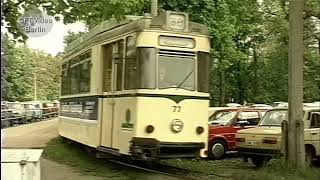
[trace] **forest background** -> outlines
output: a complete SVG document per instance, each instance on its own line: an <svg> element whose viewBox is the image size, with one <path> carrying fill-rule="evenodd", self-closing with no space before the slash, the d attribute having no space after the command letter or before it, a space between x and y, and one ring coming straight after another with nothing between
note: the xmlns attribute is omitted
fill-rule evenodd
<svg viewBox="0 0 320 180"><path fill-rule="evenodd" d="M260 1L252 0L159 0L159 9L188 12L191 20L206 25L210 30L212 41L211 93L211 106L222 106L229 102L271 103L277 101L287 101L288 97L288 29L289 25L288 0L266 0ZM142 15L150 12L150 1L146 0L103 0L99 1L89 0L47 0L13 1L2 2L2 24L7 21L7 29L14 38L10 38L5 34L1 34L1 82L2 100L17 101L26 101L34 99L34 81L36 77L38 100L53 100L59 98L60 63L63 52L53 56L40 51L31 50L25 45L21 45L28 37L19 30L17 23L21 11L27 11L37 7L42 7L50 15L59 20L59 15L63 15L65 24L80 21L84 22L89 30L101 22L112 18L123 19L125 15ZM320 101L320 0L306 0L304 15L304 102ZM65 38L66 45L84 34L70 32Z"/></svg>

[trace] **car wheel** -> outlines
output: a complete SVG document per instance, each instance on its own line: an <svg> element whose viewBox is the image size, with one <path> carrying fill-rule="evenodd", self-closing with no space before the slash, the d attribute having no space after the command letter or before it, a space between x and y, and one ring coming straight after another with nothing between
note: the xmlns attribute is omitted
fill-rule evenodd
<svg viewBox="0 0 320 180"><path fill-rule="evenodd" d="M305 151L306 151L305 154L306 155L305 158L306 164L307 166L311 166L312 164L312 163L315 153L313 149L309 147L307 147Z"/></svg>
<svg viewBox="0 0 320 180"><path fill-rule="evenodd" d="M225 142L218 140L216 141L212 141L214 142L210 143L209 148L209 158L212 159L216 159L216 160L220 159L224 156L226 151L226 147L227 147Z"/></svg>
<svg viewBox="0 0 320 180"><path fill-rule="evenodd" d="M259 168L265 166L263 165L267 164L267 162L271 159L268 157L252 157L251 160L254 165Z"/></svg>

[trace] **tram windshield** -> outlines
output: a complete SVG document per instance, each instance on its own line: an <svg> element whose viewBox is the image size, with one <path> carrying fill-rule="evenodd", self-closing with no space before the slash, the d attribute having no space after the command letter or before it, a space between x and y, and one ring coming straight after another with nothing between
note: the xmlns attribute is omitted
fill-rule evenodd
<svg viewBox="0 0 320 180"><path fill-rule="evenodd" d="M171 56L159 56L159 76L158 74L159 82L159 89L172 88L180 88L188 90L195 90L195 60L192 58L170 57Z"/></svg>

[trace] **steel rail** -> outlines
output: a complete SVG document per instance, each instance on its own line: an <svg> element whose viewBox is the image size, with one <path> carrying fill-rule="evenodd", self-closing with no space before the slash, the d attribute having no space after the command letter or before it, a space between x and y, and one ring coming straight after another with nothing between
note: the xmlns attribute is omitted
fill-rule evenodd
<svg viewBox="0 0 320 180"><path fill-rule="evenodd" d="M107 160L107 161L118 164L127 166L133 168L141 170L150 172L164 175L177 178L182 179L195 180L199 180L199 178L188 177L186 176L182 176L175 174L161 171L148 168L140 166L127 163L115 160L110 160L111 159Z"/></svg>
<svg viewBox="0 0 320 180"><path fill-rule="evenodd" d="M145 167L138 165L131 164L124 162L115 160L107 159L107 161L119 164L138 169L146 171L164 175L173 177L177 178L182 179L196 180L203 179L204 175L206 177L210 176L222 178L231 179L231 177L229 176L222 175L211 173L206 173L198 171L191 170L178 167L166 164L159 163L155 164L153 164L153 168ZM198 177L195 175L199 175L203 177ZM167 172L170 171L171 169L171 172Z"/></svg>

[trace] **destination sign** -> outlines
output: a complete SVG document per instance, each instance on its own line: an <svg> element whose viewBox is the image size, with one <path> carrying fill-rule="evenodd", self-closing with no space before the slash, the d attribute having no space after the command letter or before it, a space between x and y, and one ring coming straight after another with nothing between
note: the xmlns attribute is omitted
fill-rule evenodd
<svg viewBox="0 0 320 180"><path fill-rule="evenodd" d="M195 46L195 40L191 38L176 37L172 36L159 36L159 45L164 46L178 47L189 48L194 48Z"/></svg>

